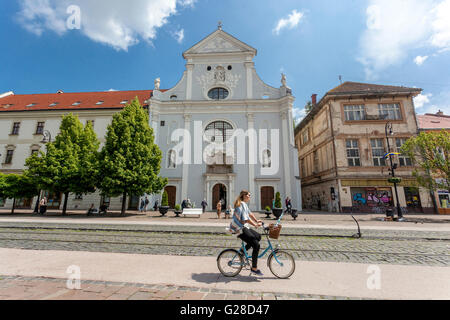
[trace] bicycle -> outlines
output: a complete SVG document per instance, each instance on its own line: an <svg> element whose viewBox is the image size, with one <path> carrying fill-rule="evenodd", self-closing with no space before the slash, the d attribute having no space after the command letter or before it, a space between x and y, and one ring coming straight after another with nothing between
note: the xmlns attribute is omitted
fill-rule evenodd
<svg viewBox="0 0 450 320"><path fill-rule="evenodd" d="M267 263L270 270L275 277L282 279L287 279L295 272L295 260L291 254L283 250L278 249L278 245L275 250L269 238L270 227L264 227L264 222L262 226L269 245L264 252L258 256L258 259L262 258L270 249L271 253L268 257ZM234 277L238 275L244 267L251 267L251 257L245 248L245 243L243 240L240 251L233 249L225 249L217 256L217 266L222 275L226 277ZM276 225L277 227L283 215L282 213Z"/></svg>

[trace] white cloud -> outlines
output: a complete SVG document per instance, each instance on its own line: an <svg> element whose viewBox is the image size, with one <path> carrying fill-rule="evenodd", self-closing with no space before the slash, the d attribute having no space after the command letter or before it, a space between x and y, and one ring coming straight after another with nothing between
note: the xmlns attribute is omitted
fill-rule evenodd
<svg viewBox="0 0 450 320"><path fill-rule="evenodd" d="M296 124L296 125L301 122L306 115L306 113L305 108L294 107L293 110L293 117Z"/></svg>
<svg viewBox="0 0 450 320"><path fill-rule="evenodd" d="M287 29L292 29L296 27L304 16L304 13L294 10L285 18L283 18L278 21L277 25L273 30L273 32L277 35L279 35L282 29L289 28Z"/></svg>
<svg viewBox="0 0 450 320"><path fill-rule="evenodd" d="M415 64L419 66L421 66L428 58L428 56L417 56L414 60Z"/></svg>
<svg viewBox="0 0 450 320"><path fill-rule="evenodd" d="M143 40L151 43L156 37L158 29L168 23L168 19L177 12L177 6L185 7L194 5L195 0L133 0L131 5L128 1L118 0L20 0L21 11L17 14L17 20L25 29L38 35L49 29L61 35L68 31L66 24L68 18L67 9L70 5L80 6L81 12L81 27L80 32L92 40L109 45L118 50L125 50Z"/></svg>
<svg viewBox="0 0 450 320"><path fill-rule="evenodd" d="M430 40L433 45L439 48L446 50L450 50L450 0L443 1L434 8L433 11L435 18L432 23L433 33Z"/></svg>
<svg viewBox="0 0 450 320"><path fill-rule="evenodd" d="M424 105L428 104L430 101L431 96L432 98L432 94L418 94L414 99L414 104L417 109L420 109L424 107Z"/></svg>
<svg viewBox="0 0 450 320"><path fill-rule="evenodd" d="M180 29L182 30L176 31L171 33L175 40L180 44L183 42L184 36L184 29Z"/></svg>
<svg viewBox="0 0 450 320"><path fill-rule="evenodd" d="M370 0L366 13L367 28L363 33L360 40L360 53L358 60L364 65L367 78L375 78L379 72L389 67L403 62L411 50L427 47L438 49L442 52L450 48L450 0Z"/></svg>

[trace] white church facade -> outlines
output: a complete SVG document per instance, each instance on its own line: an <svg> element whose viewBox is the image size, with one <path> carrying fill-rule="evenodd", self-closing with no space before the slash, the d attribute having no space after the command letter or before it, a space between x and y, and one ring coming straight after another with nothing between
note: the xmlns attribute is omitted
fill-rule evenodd
<svg viewBox="0 0 450 320"><path fill-rule="evenodd" d="M33 152L42 148L42 132L47 131L56 136L62 115L71 112L79 116L81 121L94 121L94 129L102 144L113 115L136 96L148 111L150 124L154 131L155 139L163 154L160 175L168 178L168 184L165 188L169 196L169 203L171 207L187 198L198 207L204 199L208 204L208 210L215 210L218 201L222 201L224 207L231 205L241 190L248 190L253 195L249 206L253 210L263 210L267 206L271 207L276 192L280 192L282 199L290 196L294 208L301 210L301 185L299 176L298 153L294 143L293 108L294 97L283 75L279 89L269 86L260 79L256 72L253 60L257 53L255 49L225 32L220 28L183 53L187 65L181 79L172 89L160 90L160 82L164 83L164 78L156 79L154 90L93 93L69 93L26 95L15 95L11 92L0 96L0 136L1 172L20 172L24 167L25 159ZM106 201L112 210L120 208L120 199L105 199L96 193L91 195L69 195L68 209L87 209L93 202L96 206ZM136 194L131 200L129 207L134 208L140 196ZM151 206L161 195L150 195ZM11 199L0 203L5 208L11 205ZM59 195L53 195L57 207ZM23 199L20 204L26 207L31 200L26 203Z"/></svg>

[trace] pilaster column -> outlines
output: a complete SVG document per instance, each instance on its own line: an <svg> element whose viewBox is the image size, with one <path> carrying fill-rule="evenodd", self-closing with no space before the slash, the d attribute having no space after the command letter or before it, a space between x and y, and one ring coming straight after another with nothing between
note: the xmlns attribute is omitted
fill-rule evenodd
<svg viewBox="0 0 450 320"><path fill-rule="evenodd" d="M192 87L193 71L194 65L189 63L186 65L187 71L187 77L186 96L186 100L191 100L192 98Z"/></svg>
<svg viewBox="0 0 450 320"><path fill-rule="evenodd" d="M253 99L253 72L254 63L252 62L247 62L245 63L246 71L246 77L247 83L246 81L247 89L247 99Z"/></svg>
<svg viewBox="0 0 450 320"><path fill-rule="evenodd" d="M191 161L191 134L183 136L183 158L182 181L182 190L181 194L182 196L182 200L188 198L187 192L188 190L189 168ZM185 130L190 133L191 121L191 115L184 115L185 126Z"/></svg>
<svg viewBox="0 0 450 320"><path fill-rule="evenodd" d="M249 132L248 139L249 144L248 151L248 156L249 164L248 162L249 174L249 191L252 195L250 202L250 209L255 210L255 186L255 164L258 158L257 149L256 138L256 134L254 134L254 113L247 113L248 125L248 134Z"/></svg>
<svg viewBox="0 0 450 320"><path fill-rule="evenodd" d="M288 120L289 122L288 111L283 109L280 114L282 125L282 145L284 165L285 194L282 198L284 199L286 196L292 197L291 190L290 162L289 141Z"/></svg>

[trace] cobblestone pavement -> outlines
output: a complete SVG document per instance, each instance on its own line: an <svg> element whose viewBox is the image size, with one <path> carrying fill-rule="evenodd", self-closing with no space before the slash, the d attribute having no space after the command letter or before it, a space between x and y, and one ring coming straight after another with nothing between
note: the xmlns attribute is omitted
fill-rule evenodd
<svg viewBox="0 0 450 320"><path fill-rule="evenodd" d="M196 256L216 256L225 248L238 248L241 242L233 236L226 234L223 227L179 226L103 225L25 223L1 222L0 227L0 247L40 250L57 250L171 255ZM279 241L272 241L292 253L296 260L387 264L445 266L450 266L450 237L448 232L438 232L371 230L364 231L361 239L351 238L352 230L326 229L289 228L283 230ZM263 250L266 246L264 239L261 243Z"/></svg>
<svg viewBox="0 0 450 320"><path fill-rule="evenodd" d="M173 286L169 285L154 285L118 282L92 281L80 281L80 289L68 289L66 281L61 279L9 276L0 276L0 300L237 300L241 301L248 300L363 300L360 298L352 298L321 295L293 294L270 292L250 292L188 287Z"/></svg>

